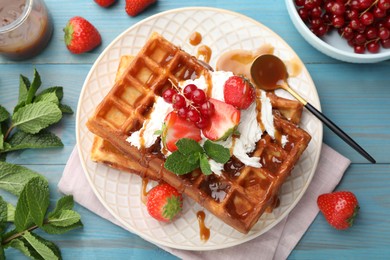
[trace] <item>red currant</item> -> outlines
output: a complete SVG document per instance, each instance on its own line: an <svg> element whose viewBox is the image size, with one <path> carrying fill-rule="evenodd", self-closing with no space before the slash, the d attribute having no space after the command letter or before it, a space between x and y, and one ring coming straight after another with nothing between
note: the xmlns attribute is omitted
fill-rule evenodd
<svg viewBox="0 0 390 260"><path fill-rule="evenodd" d="M195 124L198 128L203 129L207 127L207 125L208 127L210 123L209 119L206 118L202 116L201 115L199 119L196 123L195 121Z"/></svg>
<svg viewBox="0 0 390 260"><path fill-rule="evenodd" d="M191 99L193 91L197 89L197 86L193 84L189 84L183 89L183 93L184 95L187 99Z"/></svg>
<svg viewBox="0 0 390 260"><path fill-rule="evenodd" d="M382 47L386 49L390 48L390 38L385 40L380 40Z"/></svg>
<svg viewBox="0 0 390 260"><path fill-rule="evenodd" d="M162 94L162 98L163 96L164 101L171 104L172 102L172 97L178 92L172 88L170 88L166 89Z"/></svg>
<svg viewBox="0 0 390 260"><path fill-rule="evenodd" d="M204 91L200 89L197 89L192 92L191 101L197 105L200 105L205 102L207 98L205 93Z"/></svg>
<svg viewBox="0 0 390 260"><path fill-rule="evenodd" d="M335 28L339 28L343 26L344 24L344 17L341 15L335 15L332 20L332 24Z"/></svg>
<svg viewBox="0 0 390 260"><path fill-rule="evenodd" d="M182 107L177 110L178 115L182 118L187 118L188 108L189 107Z"/></svg>
<svg viewBox="0 0 390 260"><path fill-rule="evenodd" d="M334 2L331 8L331 13L335 15L343 15L345 11L345 7L344 3Z"/></svg>
<svg viewBox="0 0 390 260"><path fill-rule="evenodd" d="M382 18L386 16L386 11L376 6L375 8L374 6L373 13L374 17L377 18Z"/></svg>
<svg viewBox="0 0 390 260"><path fill-rule="evenodd" d="M390 9L390 0L379 0L377 4L377 7L381 9L386 11L386 10Z"/></svg>
<svg viewBox="0 0 390 260"><path fill-rule="evenodd" d="M380 48L380 46L379 42L375 41L371 41L373 42L369 42L367 45L367 50L372 53L378 53Z"/></svg>
<svg viewBox="0 0 390 260"><path fill-rule="evenodd" d="M374 39L378 37L378 29L375 27L373 27L371 26L367 28L365 32L365 35L368 40L370 40Z"/></svg>
<svg viewBox="0 0 390 260"><path fill-rule="evenodd" d="M214 104L209 101L207 101L201 105L200 108L201 115L205 117L210 117L214 114L215 110Z"/></svg>
<svg viewBox="0 0 390 260"><path fill-rule="evenodd" d="M366 53L365 52L365 46L363 45L355 45L354 48L354 52L360 54Z"/></svg>
<svg viewBox="0 0 390 260"><path fill-rule="evenodd" d="M367 12L363 13L360 17L360 22L365 25L371 25L373 23L374 19L374 15L370 12Z"/></svg>
<svg viewBox="0 0 390 260"><path fill-rule="evenodd" d="M173 95L172 100L173 108L176 110L180 110L178 109L182 108L186 106L186 102L184 97L178 93L177 93Z"/></svg>
<svg viewBox="0 0 390 260"><path fill-rule="evenodd" d="M381 40L385 40L390 38L390 30L384 27L380 27L379 30L379 37Z"/></svg>
<svg viewBox="0 0 390 260"><path fill-rule="evenodd" d="M189 109L187 113L187 118L191 121L195 123L199 121L200 119L200 115L198 111L194 109Z"/></svg>

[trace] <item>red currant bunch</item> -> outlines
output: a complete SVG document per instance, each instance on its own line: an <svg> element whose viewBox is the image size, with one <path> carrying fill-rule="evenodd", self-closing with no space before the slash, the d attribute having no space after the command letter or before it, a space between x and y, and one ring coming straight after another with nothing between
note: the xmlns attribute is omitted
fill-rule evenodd
<svg viewBox="0 0 390 260"><path fill-rule="evenodd" d="M209 101L207 96L204 91L193 84L187 84L182 91L178 91L178 87L170 88L166 89L162 94L163 99L168 103L172 104L173 107L180 117L184 118L194 123L198 128L202 129L206 127L210 124L210 118L214 113L215 109L213 104Z"/></svg>
<svg viewBox="0 0 390 260"><path fill-rule="evenodd" d="M390 0L294 0L299 14L301 18L308 26L313 33L319 37L323 36L332 29L336 29L342 38L347 40L349 45L354 48L354 53L365 53L367 51L371 53L376 53L380 51L381 46L384 48L390 48Z"/></svg>

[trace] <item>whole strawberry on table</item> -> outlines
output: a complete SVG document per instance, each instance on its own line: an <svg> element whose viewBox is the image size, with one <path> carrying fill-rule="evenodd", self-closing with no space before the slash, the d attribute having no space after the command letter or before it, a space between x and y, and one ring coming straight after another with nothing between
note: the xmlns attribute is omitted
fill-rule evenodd
<svg viewBox="0 0 390 260"><path fill-rule="evenodd" d="M84 18L79 16L75 16L70 19L64 29L65 34L64 38L66 46L70 52L75 54L79 54L90 51L100 45L102 41L101 36L97 29L88 21Z"/></svg>
<svg viewBox="0 0 390 260"><path fill-rule="evenodd" d="M329 193L320 195L317 200L318 207L323 214L328 223L333 227L337 229L342 230L346 229L352 226L355 218L360 208L358 201L356 197L352 192L348 191L336 191L338 192Z"/></svg>

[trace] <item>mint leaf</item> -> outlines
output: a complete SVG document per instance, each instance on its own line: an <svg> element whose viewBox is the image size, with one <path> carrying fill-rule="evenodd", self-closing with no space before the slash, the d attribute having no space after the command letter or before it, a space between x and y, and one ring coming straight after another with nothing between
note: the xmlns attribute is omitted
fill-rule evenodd
<svg viewBox="0 0 390 260"><path fill-rule="evenodd" d="M29 133L34 134L54 123L58 122L61 119L62 115L61 111L56 104L50 102L44 101L40 102L26 105L13 114L12 118L13 126L16 126L23 131Z"/></svg>
<svg viewBox="0 0 390 260"><path fill-rule="evenodd" d="M60 257L55 253L59 251L58 249L55 245L56 249L56 252L53 249L54 244L40 237L38 239L38 236L27 231L28 232L24 232L23 237L28 243L42 259L60 259Z"/></svg>
<svg viewBox="0 0 390 260"><path fill-rule="evenodd" d="M199 165L199 161L203 153L197 152L198 153L189 154L187 158L189 159L187 159L190 164L194 164Z"/></svg>
<svg viewBox="0 0 390 260"><path fill-rule="evenodd" d="M214 143L209 140L208 140L204 143L203 147L207 155L216 162L224 164L225 163L230 159L230 152L228 148L226 148L219 144Z"/></svg>
<svg viewBox="0 0 390 260"><path fill-rule="evenodd" d="M178 151L176 151L167 157L167 158L165 162L164 167L168 170L175 173L175 174L180 175L188 173L198 168L199 164L191 164L188 159L190 155L185 155Z"/></svg>
<svg viewBox="0 0 390 260"><path fill-rule="evenodd" d="M25 191L27 198L27 203L29 210L31 216L34 221L34 223L40 227L43 225L43 221L48 207L50 202L49 199L49 187L48 183L46 179L42 177L35 177L28 182L22 192L22 195Z"/></svg>
<svg viewBox="0 0 390 260"><path fill-rule="evenodd" d="M14 222L15 207L12 204L8 203L7 204L7 221L10 222Z"/></svg>
<svg viewBox="0 0 390 260"><path fill-rule="evenodd" d="M10 116L9 112L2 106L0 104L0 122L2 122L8 119Z"/></svg>
<svg viewBox="0 0 390 260"><path fill-rule="evenodd" d="M51 218L49 218L49 223L55 226L61 227L65 227L70 226L80 221L81 218L79 214L76 212L72 210L61 210L59 214L56 214L56 216Z"/></svg>
<svg viewBox="0 0 390 260"><path fill-rule="evenodd" d="M23 190L20 195L17 203L15 212L14 221L15 227L18 232L21 232L33 226L33 220L29 209L28 202L29 198L27 197L28 195L25 188Z"/></svg>
<svg viewBox="0 0 390 260"><path fill-rule="evenodd" d="M20 131L18 131L10 138L7 145L2 152L6 152L18 150L23 149L33 149L48 148L63 147L63 143L62 143L61 139L52 133L42 131L36 134L30 134Z"/></svg>
<svg viewBox="0 0 390 260"><path fill-rule="evenodd" d="M35 177L40 176L39 174L29 169L22 166L11 164L4 162L0 162L0 188L5 190L13 194L18 196L22 192L23 188L29 180Z"/></svg>
<svg viewBox="0 0 390 260"><path fill-rule="evenodd" d="M178 149L182 154L187 155L195 153L203 153L203 150L199 143L192 139L188 138L182 138L176 142L176 147L177 145Z"/></svg>
<svg viewBox="0 0 390 260"><path fill-rule="evenodd" d="M29 89L28 90L26 98L26 104L30 104L33 100L35 96L36 92L41 85L41 78L37 70L35 69L34 68L34 73L33 80L31 84Z"/></svg>
<svg viewBox="0 0 390 260"><path fill-rule="evenodd" d="M11 247L16 249L22 252L23 254L32 259L38 259L40 258L34 257L33 256L35 255L35 251L28 243L25 239L21 238L14 238L16 239L12 239L9 244Z"/></svg>
<svg viewBox="0 0 390 260"><path fill-rule="evenodd" d="M48 214L49 219L50 218L57 215L63 210L72 210L74 205L73 195L68 195L59 199L57 202L54 210Z"/></svg>
<svg viewBox="0 0 390 260"><path fill-rule="evenodd" d="M208 162L208 157L204 154L203 153L200 159L200 168L202 172L204 175L208 175L212 174L212 172L209 161Z"/></svg>
<svg viewBox="0 0 390 260"><path fill-rule="evenodd" d="M56 255L57 259L62 259L61 253L57 245L52 242L45 239L39 236L34 233L31 233L32 237L33 236L42 243L44 244Z"/></svg>
<svg viewBox="0 0 390 260"><path fill-rule="evenodd" d="M74 113L71 107L67 105L63 104L59 104L59 109L60 109L62 113L67 114L72 114Z"/></svg>
<svg viewBox="0 0 390 260"><path fill-rule="evenodd" d="M42 226L41 229L43 229L46 233L51 234L62 234L72 230L78 228L82 227L83 225L81 221L78 221L77 223L67 226L63 227L57 226L52 225L51 223L47 223Z"/></svg>
<svg viewBox="0 0 390 260"><path fill-rule="evenodd" d="M57 105L59 104L59 101L57 96L55 92L50 92L52 93L47 93L43 94L38 97L37 96L34 100L35 103L43 101L46 101L51 102Z"/></svg>
<svg viewBox="0 0 390 260"><path fill-rule="evenodd" d="M26 101L27 98L27 94L29 89L31 85L31 84L28 78L23 75L20 75L19 84L19 91L18 104L19 104Z"/></svg>
<svg viewBox="0 0 390 260"><path fill-rule="evenodd" d="M7 222L7 201L6 203L0 195L0 224L3 223Z"/></svg>
<svg viewBox="0 0 390 260"><path fill-rule="evenodd" d="M40 97L48 93L55 93L55 94L60 102L62 100L64 95L63 88L64 87L57 86L53 86L55 87L50 87L46 89L45 89L38 94L35 99L34 102L36 102L36 100L42 98Z"/></svg>
<svg viewBox="0 0 390 260"><path fill-rule="evenodd" d="M3 152L1 150L4 150L4 136L2 132L0 132L0 148L0 152Z"/></svg>

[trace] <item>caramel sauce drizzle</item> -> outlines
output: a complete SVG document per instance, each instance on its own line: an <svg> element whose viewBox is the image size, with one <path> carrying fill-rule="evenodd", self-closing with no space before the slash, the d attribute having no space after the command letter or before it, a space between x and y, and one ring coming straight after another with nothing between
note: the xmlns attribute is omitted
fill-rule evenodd
<svg viewBox="0 0 390 260"><path fill-rule="evenodd" d="M209 62L211 58L212 52L211 48L205 45L201 45L198 49L197 54L197 58L203 57L203 61L207 63L209 63Z"/></svg>
<svg viewBox="0 0 390 260"><path fill-rule="evenodd" d="M210 236L210 229L206 227L205 222L204 223L206 215L205 214L203 211L198 211L197 214L198 224L199 222L200 239L204 242L208 241L208 240Z"/></svg>
<svg viewBox="0 0 390 260"><path fill-rule="evenodd" d="M198 45L202 40L202 36L199 32L195 32L191 34L189 40L190 44L194 46Z"/></svg>
<svg viewBox="0 0 390 260"><path fill-rule="evenodd" d="M141 202L142 200L143 204L146 204L148 192L147 190L147 186L149 182L150 181L146 178L142 178L142 182L141 195Z"/></svg>

